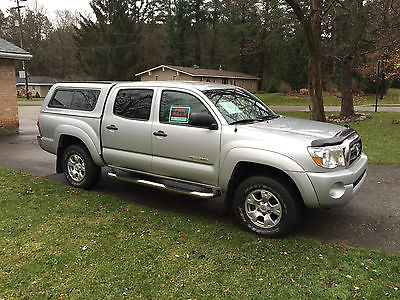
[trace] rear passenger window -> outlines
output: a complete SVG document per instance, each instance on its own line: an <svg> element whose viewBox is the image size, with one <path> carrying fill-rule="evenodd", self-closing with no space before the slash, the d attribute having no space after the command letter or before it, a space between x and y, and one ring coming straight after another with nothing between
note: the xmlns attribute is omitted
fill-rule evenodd
<svg viewBox="0 0 400 300"><path fill-rule="evenodd" d="M48 107L80 110L87 111L91 111L95 108L100 92L99 90L91 90L83 89L81 90L76 89L72 90L57 90L52 98L49 103Z"/></svg>
<svg viewBox="0 0 400 300"><path fill-rule="evenodd" d="M113 111L114 114L123 117L142 120L148 120L150 115L152 99L153 97L153 90L141 89L127 89L123 90L120 90L117 95L115 101Z"/></svg>

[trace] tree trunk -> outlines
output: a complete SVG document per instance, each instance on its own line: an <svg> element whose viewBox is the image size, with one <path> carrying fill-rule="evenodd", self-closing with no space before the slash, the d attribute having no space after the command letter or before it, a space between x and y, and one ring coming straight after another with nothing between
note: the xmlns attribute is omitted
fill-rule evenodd
<svg viewBox="0 0 400 300"><path fill-rule="evenodd" d="M212 36L210 52L210 64L212 68L215 68L215 58L216 54L217 36L216 23L213 19L212 26Z"/></svg>
<svg viewBox="0 0 400 300"><path fill-rule="evenodd" d="M380 88L379 94L379 98L381 101L384 97L385 93L386 80L384 75L381 75Z"/></svg>
<svg viewBox="0 0 400 300"><path fill-rule="evenodd" d="M261 42L260 40L262 50L260 54L259 61L259 69L258 76L260 79L258 82L257 88L260 92L262 89L262 84L264 75L265 61L266 46L265 43L266 33L266 29L264 28L261 35Z"/></svg>
<svg viewBox="0 0 400 300"><path fill-rule="evenodd" d="M313 49L310 49L309 66L309 99L310 103L311 115L310 116L311 120L326 122L325 114L324 109L323 103L322 88L322 80L321 63L321 59L320 54L315 51L310 51Z"/></svg>
<svg viewBox="0 0 400 300"><path fill-rule="evenodd" d="M322 9L321 0L312 0L312 13L310 18L303 21L303 25L307 38L309 50L309 97L311 113L310 118L313 120L326 122L326 119L324 109L322 92L323 88L322 84L321 55L321 18L320 14Z"/></svg>
<svg viewBox="0 0 400 300"><path fill-rule="evenodd" d="M341 102L341 107L340 118L346 118L354 116L354 109L353 100L352 85L353 59L350 55L344 58L344 59L341 65L341 70L340 87L342 99Z"/></svg>

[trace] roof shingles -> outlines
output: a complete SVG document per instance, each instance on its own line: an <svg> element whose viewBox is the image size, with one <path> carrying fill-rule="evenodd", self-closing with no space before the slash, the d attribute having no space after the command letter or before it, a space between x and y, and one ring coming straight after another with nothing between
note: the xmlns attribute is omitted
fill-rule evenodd
<svg viewBox="0 0 400 300"><path fill-rule="evenodd" d="M0 58L4 58L25 59L29 59L33 56L29 54L29 52L5 40L1 38L0 39Z"/></svg>
<svg viewBox="0 0 400 300"><path fill-rule="evenodd" d="M190 75L194 77L216 77L222 78L245 79L250 79L257 80L258 78L254 76L247 74L239 72L213 69L207 69L190 67L186 67L167 65L161 65L154 68L139 73L135 76L139 76L147 72L155 70L164 67L175 71L179 71Z"/></svg>

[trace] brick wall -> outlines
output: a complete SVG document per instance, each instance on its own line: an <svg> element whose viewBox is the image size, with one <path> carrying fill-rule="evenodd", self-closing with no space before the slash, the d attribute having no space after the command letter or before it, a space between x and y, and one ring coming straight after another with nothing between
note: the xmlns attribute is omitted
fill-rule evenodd
<svg viewBox="0 0 400 300"><path fill-rule="evenodd" d="M8 129L14 129L19 127L18 110L16 94L16 79L14 65L14 60L8 59L0 59L0 130L5 128Z"/></svg>

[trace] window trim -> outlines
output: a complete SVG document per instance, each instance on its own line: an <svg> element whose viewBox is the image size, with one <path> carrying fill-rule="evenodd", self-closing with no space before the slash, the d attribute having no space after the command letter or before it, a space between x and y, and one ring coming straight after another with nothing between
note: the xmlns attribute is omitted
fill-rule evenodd
<svg viewBox="0 0 400 300"><path fill-rule="evenodd" d="M53 94L52 94L51 98L47 104L47 108L55 109L68 110L78 111L87 112L92 112L96 109L101 93L102 90L98 88L68 88L62 87L54 90ZM83 91L81 90L92 91L98 91L99 93L96 100L96 104L94 106L91 110L87 110L69 107L62 107L52 106L51 103L55 97L58 91L64 91L76 93L74 92L78 91Z"/></svg>
<svg viewBox="0 0 400 300"><path fill-rule="evenodd" d="M171 89L167 88L161 90L160 93L158 104L158 110L156 114L157 115L158 123L160 124L176 126L181 126L195 128L208 129L208 128L200 126L194 125L189 124L191 123L175 123L161 122L160 118L161 104L162 99L164 92L176 92L186 94L191 96L197 99L204 107L213 118L219 129L220 125L218 119L214 114L213 112L199 96L194 94L189 91L185 91L177 89Z"/></svg>
<svg viewBox="0 0 400 300"><path fill-rule="evenodd" d="M154 100L156 95L155 88L138 88L126 87L122 87L116 91L115 97L113 97L112 105L111 110L112 114L114 117L118 117L124 119L138 121L145 122L149 122L151 119L151 115L152 113ZM119 115L114 113L115 102L120 91L124 91L122 90L149 90L153 92L151 101L150 106L150 112L148 118L148 119L135 118Z"/></svg>

